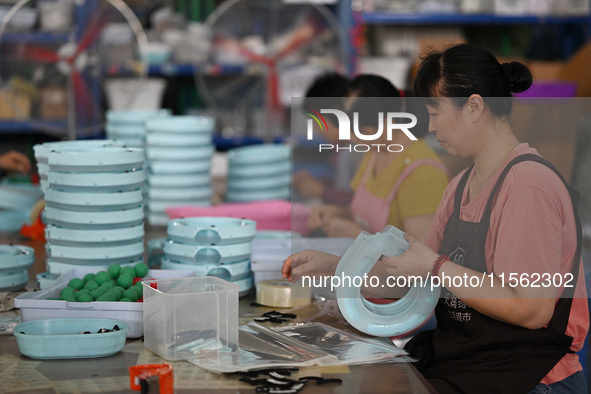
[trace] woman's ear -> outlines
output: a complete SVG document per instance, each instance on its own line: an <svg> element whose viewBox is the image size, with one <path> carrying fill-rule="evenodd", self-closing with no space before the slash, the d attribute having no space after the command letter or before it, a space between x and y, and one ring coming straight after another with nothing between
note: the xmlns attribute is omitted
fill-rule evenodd
<svg viewBox="0 0 591 394"><path fill-rule="evenodd" d="M472 94L469 98L467 103L468 107L471 117L474 122L479 120L483 114L485 110L485 104L483 99L480 95L476 94Z"/></svg>

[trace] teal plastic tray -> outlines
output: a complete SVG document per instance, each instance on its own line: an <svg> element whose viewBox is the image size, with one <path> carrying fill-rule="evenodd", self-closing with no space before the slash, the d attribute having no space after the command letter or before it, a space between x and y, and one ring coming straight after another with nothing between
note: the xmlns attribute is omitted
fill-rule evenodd
<svg viewBox="0 0 591 394"><path fill-rule="evenodd" d="M159 175L150 173L146 180L149 187L193 187L207 185L211 185L212 182L210 173L206 171L207 172L180 175L168 174Z"/></svg>
<svg viewBox="0 0 591 394"><path fill-rule="evenodd" d="M169 222L167 232L172 241L186 244L205 245L223 245L250 242L256 236L256 222L252 220L227 217L195 217L191 218L185 218L175 219Z"/></svg>
<svg viewBox="0 0 591 394"><path fill-rule="evenodd" d="M174 148L166 147L148 147L145 151L146 158L149 160L165 160L180 161L184 160L209 159L211 158L215 150L213 145L206 145L201 147L172 147Z"/></svg>
<svg viewBox="0 0 591 394"><path fill-rule="evenodd" d="M124 347L129 324L123 321L110 319L44 319L25 322L16 325L13 330L21 354L36 359L59 359L82 358L92 358L108 356L117 353ZM101 328L112 329L116 324L120 331L97 333ZM80 334L89 330L92 334Z"/></svg>
<svg viewBox="0 0 591 394"><path fill-rule="evenodd" d="M246 260L229 264L219 265L221 264L196 263L190 264L177 262L166 257L164 257L161 264L163 269L172 270L192 270L195 274L195 276L214 276L229 281L234 282L238 280L243 279L250 274L250 260Z"/></svg>
<svg viewBox="0 0 591 394"><path fill-rule="evenodd" d="M35 256L34 249L30 247L18 245L0 245L0 274L9 273L18 273L22 271L26 271L35 263Z"/></svg>
<svg viewBox="0 0 591 394"><path fill-rule="evenodd" d="M265 163L273 163L273 165L280 163L290 162L291 154L291 147L286 144L263 144L240 147L229 150L227 154L230 166L237 166L258 164Z"/></svg>
<svg viewBox="0 0 591 394"><path fill-rule="evenodd" d="M103 140L85 140L67 141L49 142L41 144L38 144L33 147L35 158L38 163L48 163L48 156L50 152L56 148L61 148L68 147L84 149L106 147L123 146L120 142L109 139Z"/></svg>
<svg viewBox="0 0 591 394"><path fill-rule="evenodd" d="M226 264L233 263L249 259L252 249L252 243L248 242L237 244L214 246L204 246L190 245L174 242L169 240L163 247L164 254L169 258L178 262L191 264L195 263L210 264Z"/></svg>
<svg viewBox="0 0 591 394"><path fill-rule="evenodd" d="M228 173L228 178L257 178L267 176L275 176L280 175L289 176L291 173L291 163L288 161L279 161L270 165L267 163L255 164L235 165L229 166Z"/></svg>

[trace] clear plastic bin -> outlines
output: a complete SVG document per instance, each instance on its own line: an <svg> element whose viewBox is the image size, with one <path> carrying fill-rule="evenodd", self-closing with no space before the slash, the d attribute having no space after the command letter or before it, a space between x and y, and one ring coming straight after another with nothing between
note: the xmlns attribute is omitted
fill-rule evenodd
<svg viewBox="0 0 591 394"><path fill-rule="evenodd" d="M167 360L189 360L197 358L226 358L229 353L238 351L238 309L239 287L227 281L214 277L194 277L190 278L166 279L162 280L156 279L143 282L144 306L144 346Z"/></svg>

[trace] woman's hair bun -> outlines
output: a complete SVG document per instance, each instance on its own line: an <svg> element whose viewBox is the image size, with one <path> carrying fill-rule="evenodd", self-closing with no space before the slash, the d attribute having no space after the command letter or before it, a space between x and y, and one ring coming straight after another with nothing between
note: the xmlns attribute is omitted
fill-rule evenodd
<svg viewBox="0 0 591 394"><path fill-rule="evenodd" d="M532 76L530 70L523 64L519 62L514 61L509 63L504 63L501 65L504 73L507 79L509 86L511 92L519 93L524 91L528 89L532 84Z"/></svg>

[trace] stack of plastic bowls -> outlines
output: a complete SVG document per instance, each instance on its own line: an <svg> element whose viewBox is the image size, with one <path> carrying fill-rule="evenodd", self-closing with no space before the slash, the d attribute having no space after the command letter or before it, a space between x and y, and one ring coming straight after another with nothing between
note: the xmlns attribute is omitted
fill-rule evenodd
<svg viewBox="0 0 591 394"><path fill-rule="evenodd" d="M20 290L25 287L29 279L28 274L29 268L34 264L35 258L33 249L29 247L17 245L0 245L0 291L5 292Z"/></svg>
<svg viewBox="0 0 591 394"><path fill-rule="evenodd" d="M213 118L202 116L171 116L164 118L154 118L146 121L146 134L147 186L145 190L147 211L146 216L151 225L167 225L168 219L165 210L169 207L183 205L197 205L210 206L213 195L210 172L214 146L212 140L215 124Z"/></svg>
<svg viewBox="0 0 591 394"><path fill-rule="evenodd" d="M69 141L51 142L35 145L33 148L42 191L46 190L48 186L47 179L47 174L49 170L48 156L51 151L56 148L61 149L65 148L80 149L90 149L106 147L123 146L124 144L120 141L112 140L108 139L106 140L83 140Z"/></svg>
<svg viewBox="0 0 591 394"><path fill-rule="evenodd" d="M231 149L228 153L228 161L229 165L226 196L226 202L247 202L264 200L283 199L290 200L291 160L291 149L289 145L283 144L263 144L261 145L254 145Z"/></svg>
<svg viewBox="0 0 591 394"><path fill-rule="evenodd" d="M252 220L220 217L197 217L193 218L176 219L169 221L167 231L169 239L164 243L162 265L162 269L193 270L196 276L214 276L231 282L239 286L240 296L247 295L253 286L253 279L251 271L250 260L252 249L252 241L256 234L256 222Z"/></svg>
<svg viewBox="0 0 591 394"><path fill-rule="evenodd" d="M107 111L106 116L107 123L105 129L107 137L111 139L115 139L124 142L127 146L144 148L145 124L147 120L153 118L170 116L170 111L163 109L158 110L111 110Z"/></svg>
<svg viewBox="0 0 591 394"><path fill-rule="evenodd" d="M44 191L46 205L44 215L47 226L45 231L49 273L53 276L57 276L71 269L81 267L102 269L111 264L134 264L143 260L144 246L143 238L144 234L143 223L144 216L142 187L145 182L145 159L143 149L108 145L98 146L91 146L54 143L47 155L47 179L48 187Z"/></svg>

